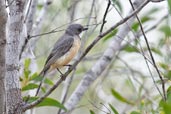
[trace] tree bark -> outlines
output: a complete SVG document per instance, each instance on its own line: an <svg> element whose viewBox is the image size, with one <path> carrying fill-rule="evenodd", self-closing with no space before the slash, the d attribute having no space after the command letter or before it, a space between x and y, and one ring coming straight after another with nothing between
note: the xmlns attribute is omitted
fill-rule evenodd
<svg viewBox="0 0 171 114"><path fill-rule="evenodd" d="M5 3L5 0L0 0L0 112L1 114L5 114L6 113L5 110L5 100L6 102L5 93L5 68L6 70L5 63L5 58L6 42L6 29L7 15Z"/></svg>
<svg viewBox="0 0 171 114"><path fill-rule="evenodd" d="M25 4L25 0L8 0L9 10L8 27L8 36L7 41L6 60L6 91L7 99L6 97L7 103L7 114L22 114L22 107L23 103L22 101L21 92L19 84L19 60L20 44L20 40L25 37L22 37L23 23L23 12Z"/></svg>

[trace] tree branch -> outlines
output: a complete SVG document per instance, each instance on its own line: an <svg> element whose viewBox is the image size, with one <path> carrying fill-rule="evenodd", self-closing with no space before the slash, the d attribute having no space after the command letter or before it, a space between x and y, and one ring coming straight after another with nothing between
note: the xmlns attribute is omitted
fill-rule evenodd
<svg viewBox="0 0 171 114"><path fill-rule="evenodd" d="M105 21L108 11L108 10L111 4L111 2L112 1L108 0L108 4L107 5L106 10L103 17L103 22L100 29L100 35L102 33L105 22L106 24L106 19Z"/></svg>
<svg viewBox="0 0 171 114"><path fill-rule="evenodd" d="M23 105L20 86L19 85L20 81L19 80L19 53L21 42L21 41L24 37L23 31L24 21L24 10L26 1L24 0L8 0L9 8L9 13L8 26L7 30L8 30L6 54L6 74L5 78L6 82L6 90L7 88L6 94L7 98L6 99L7 113L10 114L20 114L22 113L22 109L21 105Z"/></svg>
<svg viewBox="0 0 171 114"><path fill-rule="evenodd" d="M1 103L0 108L0 112L1 114L6 113L8 112L5 112L6 97L5 92L6 94L5 85L5 81L6 67L5 63L6 64L5 60L6 54L6 31L7 15L6 6L4 5L6 5L4 0L0 0L0 105Z"/></svg>

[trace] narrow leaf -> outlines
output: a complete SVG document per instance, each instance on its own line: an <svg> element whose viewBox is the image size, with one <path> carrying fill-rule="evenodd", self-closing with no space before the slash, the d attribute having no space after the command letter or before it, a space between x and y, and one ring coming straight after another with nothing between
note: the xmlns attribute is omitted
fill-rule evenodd
<svg viewBox="0 0 171 114"><path fill-rule="evenodd" d="M141 114L141 113L137 111L133 111L129 114Z"/></svg>
<svg viewBox="0 0 171 114"><path fill-rule="evenodd" d="M25 69L29 69L30 63L31 63L31 59L26 59L24 63L24 65Z"/></svg>
<svg viewBox="0 0 171 114"><path fill-rule="evenodd" d="M22 88L22 91L31 90L39 87L37 86L39 85L32 83L31 83L27 85Z"/></svg>
<svg viewBox="0 0 171 114"><path fill-rule="evenodd" d="M116 34L118 30L116 29L114 30L108 34L104 37L103 41L105 41L109 39L114 36L116 35L114 34Z"/></svg>
<svg viewBox="0 0 171 114"><path fill-rule="evenodd" d="M167 26L162 26L160 29L161 33L162 32L167 36L171 36L171 31L170 27L166 25Z"/></svg>
<svg viewBox="0 0 171 114"><path fill-rule="evenodd" d="M109 105L112 110L114 114L119 114L117 110L110 104Z"/></svg>
<svg viewBox="0 0 171 114"><path fill-rule="evenodd" d="M63 104L62 104L58 101L54 99L50 98L45 98L42 102L37 105L36 107L48 106L52 106L57 107L66 111L66 109ZM26 102L30 103L37 100L39 98L37 97L30 97L28 101ZM23 99L28 99L26 98L25 98Z"/></svg>
<svg viewBox="0 0 171 114"><path fill-rule="evenodd" d="M144 14L145 15L150 15L155 13L160 10L160 9L156 7L155 9L155 7L151 9Z"/></svg>
<svg viewBox="0 0 171 114"><path fill-rule="evenodd" d="M168 1L168 5L170 14L171 14L171 0L166 0Z"/></svg>
<svg viewBox="0 0 171 114"><path fill-rule="evenodd" d="M162 55L161 51L159 49L152 47L151 50L157 54L160 55Z"/></svg>
<svg viewBox="0 0 171 114"><path fill-rule="evenodd" d="M31 72L30 70L26 69L24 69L24 76L27 80L28 79Z"/></svg>
<svg viewBox="0 0 171 114"><path fill-rule="evenodd" d="M120 95L120 93L119 93L113 89L111 89L112 95L117 99L122 102L132 105L133 105L135 104L131 102L127 100L127 99Z"/></svg>
<svg viewBox="0 0 171 114"><path fill-rule="evenodd" d="M39 76L37 75L39 74L35 73L34 74L30 76L30 81L33 80L37 80L35 79Z"/></svg>
<svg viewBox="0 0 171 114"><path fill-rule="evenodd" d="M117 6L119 10L119 12L123 13L121 12L123 12L122 6L119 0L112 0L113 4Z"/></svg>
<svg viewBox="0 0 171 114"><path fill-rule="evenodd" d="M129 45L126 46L122 49L127 52L138 52L137 49Z"/></svg>
<svg viewBox="0 0 171 114"><path fill-rule="evenodd" d="M90 114L94 114L96 113L92 110L90 110Z"/></svg>
<svg viewBox="0 0 171 114"><path fill-rule="evenodd" d="M47 84L52 85L54 85L53 81L49 80L51 79L46 78L44 82Z"/></svg>
<svg viewBox="0 0 171 114"><path fill-rule="evenodd" d="M148 21L153 19L153 18L146 16L145 16L141 18L141 23L144 23ZM139 22L135 22L132 26L132 29L136 31L138 30L139 26Z"/></svg>

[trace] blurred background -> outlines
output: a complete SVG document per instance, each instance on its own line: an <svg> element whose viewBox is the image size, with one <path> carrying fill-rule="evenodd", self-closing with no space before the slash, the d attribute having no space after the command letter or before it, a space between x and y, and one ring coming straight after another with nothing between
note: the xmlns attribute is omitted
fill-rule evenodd
<svg viewBox="0 0 171 114"><path fill-rule="evenodd" d="M148 48L141 31L139 22L135 19L131 25L124 25L129 26L130 30L121 43L121 49L119 49L110 63L101 74L90 86L72 112L72 114L140 114L170 114L165 111L170 109L164 107L171 106L171 104L166 104L160 105L163 94L161 80L152 61ZM38 0L36 4L36 12L35 12L33 28L30 34L31 39L30 44L30 48L25 56L25 70L29 70L30 74L23 74L31 76L37 74L41 71L48 56L54 44L60 36L64 33L67 26L71 23L77 23L89 28L88 31L81 34L82 46L78 54L71 63L79 59L79 58L85 50L95 39L99 35L105 12L109 1L107 0ZM171 52L171 40L170 21L169 2L165 0L161 2L151 2L146 5L138 15L146 35L156 64L164 80L165 87L165 91L169 91L171 74L171 58L170 60ZM60 102L62 101L62 97L64 93L67 95L66 102L83 78L83 77L98 61L115 37L115 36L120 28L118 27L108 34L99 41L83 59L72 73L67 78L49 97L53 98ZM111 4L108 10L104 27L102 33L108 30L118 22L128 15L129 15L132 8L130 4L129 0L111 0ZM32 110L32 114L58 114L59 108L54 106L45 106L43 107L38 107ZM60 74L56 71L53 71L46 76L48 80L43 86L47 90L60 78ZM23 95L32 94L36 91L29 89L23 92ZM22 81L22 88L26 87L30 82ZM60 70L65 73L68 67L65 67ZM67 93L64 92L69 84ZM27 110L27 114L31 114L31 112ZM144 55L148 59L144 60ZM167 96L170 92L166 92Z"/></svg>

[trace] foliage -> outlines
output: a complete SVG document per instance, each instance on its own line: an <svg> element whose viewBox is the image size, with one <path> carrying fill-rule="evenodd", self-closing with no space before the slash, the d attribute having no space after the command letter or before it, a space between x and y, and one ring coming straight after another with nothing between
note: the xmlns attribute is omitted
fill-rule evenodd
<svg viewBox="0 0 171 114"><path fill-rule="evenodd" d="M22 89L23 93L25 91L37 89L40 86L34 82L40 82L42 79L42 77L38 76L37 73L31 74L31 73L29 69L30 63L30 59L26 59L25 62L24 72L24 76L22 76L21 80L20 78L22 85ZM53 98L45 98L42 102L37 105L36 107L48 106L52 106L62 109L66 110L66 108L58 101ZM40 97L28 97L24 96L23 98L27 103L31 103L37 100ZM46 78L44 81L44 83L48 84L49 85L53 85L53 83L50 79ZM46 92L46 89L43 87L40 88L44 91L42 92Z"/></svg>

